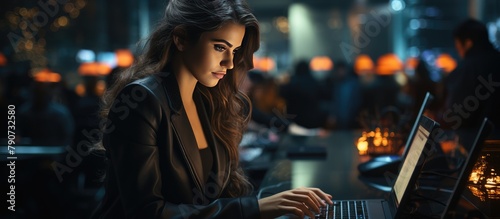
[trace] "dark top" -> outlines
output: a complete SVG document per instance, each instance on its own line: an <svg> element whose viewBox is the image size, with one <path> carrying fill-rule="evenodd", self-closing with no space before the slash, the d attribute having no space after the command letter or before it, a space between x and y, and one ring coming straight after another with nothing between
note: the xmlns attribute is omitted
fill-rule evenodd
<svg viewBox="0 0 500 219"><path fill-rule="evenodd" d="M207 147L203 149L198 150L200 151L200 156L202 159L203 168L204 176L204 180L206 183L208 179L213 165L213 155L211 150L210 147Z"/></svg>

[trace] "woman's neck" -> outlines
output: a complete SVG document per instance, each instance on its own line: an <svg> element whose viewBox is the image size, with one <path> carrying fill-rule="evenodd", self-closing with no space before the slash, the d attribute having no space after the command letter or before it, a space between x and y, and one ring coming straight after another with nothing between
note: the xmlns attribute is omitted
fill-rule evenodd
<svg viewBox="0 0 500 219"><path fill-rule="evenodd" d="M176 79L178 84L181 97L182 100L185 107L189 106L194 103L193 98L193 93L197 83L198 82L196 78L183 66L178 66L174 65L172 69L173 73L176 75Z"/></svg>

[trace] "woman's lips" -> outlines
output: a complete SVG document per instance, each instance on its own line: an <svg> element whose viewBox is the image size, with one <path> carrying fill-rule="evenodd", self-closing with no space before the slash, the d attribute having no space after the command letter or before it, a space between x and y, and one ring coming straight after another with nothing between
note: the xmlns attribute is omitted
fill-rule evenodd
<svg viewBox="0 0 500 219"><path fill-rule="evenodd" d="M225 73L223 72L212 72L212 73L216 78L221 79L224 77Z"/></svg>

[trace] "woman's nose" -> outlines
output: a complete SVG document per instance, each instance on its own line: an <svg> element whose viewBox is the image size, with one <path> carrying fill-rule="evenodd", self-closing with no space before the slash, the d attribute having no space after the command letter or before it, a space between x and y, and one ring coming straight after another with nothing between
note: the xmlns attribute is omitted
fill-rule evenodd
<svg viewBox="0 0 500 219"><path fill-rule="evenodd" d="M221 66L225 67L227 69L233 69L234 65L233 61L234 55L233 53L229 52L228 51L228 55L224 56L226 57L221 61Z"/></svg>

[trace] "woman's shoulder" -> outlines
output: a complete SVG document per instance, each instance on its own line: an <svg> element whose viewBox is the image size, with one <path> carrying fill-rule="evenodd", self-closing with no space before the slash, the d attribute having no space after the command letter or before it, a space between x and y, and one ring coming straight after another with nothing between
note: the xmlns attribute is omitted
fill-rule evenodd
<svg viewBox="0 0 500 219"><path fill-rule="evenodd" d="M115 103L134 102L149 103L145 105L153 105L160 106L165 111L169 111L172 109L178 109L175 106L180 104L173 104L172 102L176 103L180 101L180 97L176 98L178 91L176 93L176 81L172 73L158 72L134 80L126 84L116 95L113 106L115 106ZM179 101L175 100L179 99Z"/></svg>
<svg viewBox="0 0 500 219"><path fill-rule="evenodd" d="M162 76L157 73L155 73L142 78L137 79L127 84L125 87L132 86L136 86L138 85L146 88L150 90L153 90L162 85L163 76Z"/></svg>
<svg viewBox="0 0 500 219"><path fill-rule="evenodd" d="M152 75L151 75L144 78L137 79L123 86L123 88L118 92L117 99L124 98L128 98L132 97L134 99L143 99L147 96L149 96L154 93L154 88L157 87L157 83L154 76Z"/></svg>
<svg viewBox="0 0 500 219"><path fill-rule="evenodd" d="M166 90L164 88L167 84L163 82L170 76L170 73L160 72L158 73L150 74L150 75L137 79L131 82L124 86L122 92L128 90L128 92L132 91L132 92L140 90L143 92L146 92L154 94L156 96L160 95L161 97L164 91Z"/></svg>

